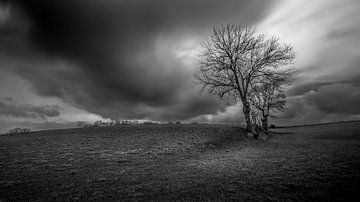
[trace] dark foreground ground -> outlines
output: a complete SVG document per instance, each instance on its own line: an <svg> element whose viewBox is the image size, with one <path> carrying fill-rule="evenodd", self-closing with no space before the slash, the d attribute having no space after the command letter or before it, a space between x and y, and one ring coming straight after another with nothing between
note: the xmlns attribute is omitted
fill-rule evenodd
<svg viewBox="0 0 360 202"><path fill-rule="evenodd" d="M84 201L93 200L209 200L279 201L330 201L359 200L360 192L360 122L317 126L276 129L270 139L264 142L243 139L240 128L228 126L196 125L143 126L124 126L116 128L76 129L35 132L26 135L0 136L0 201L27 200L49 201L80 200Z"/></svg>

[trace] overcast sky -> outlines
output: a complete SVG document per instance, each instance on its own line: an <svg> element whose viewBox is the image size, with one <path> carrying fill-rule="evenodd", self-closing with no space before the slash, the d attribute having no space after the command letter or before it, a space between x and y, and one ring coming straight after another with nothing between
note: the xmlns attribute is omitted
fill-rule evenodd
<svg viewBox="0 0 360 202"><path fill-rule="evenodd" d="M222 101L206 93L200 93L199 87L193 83L192 74L199 66L198 54L201 49L200 43L206 39L214 25L230 23L245 24L257 27L259 32L280 37L280 41L292 44L297 54L295 65L298 70L295 80L287 91L288 98L287 111L279 114L272 121L278 123L301 123L353 119L360 119L360 1L356 0L250 0L183 0L179 1L157 0L20 0L0 1L0 129L5 130L11 127L22 126L34 129L71 126L76 121L93 121L101 119L147 119L161 121L202 121L216 123L242 123L241 105L233 102Z"/></svg>

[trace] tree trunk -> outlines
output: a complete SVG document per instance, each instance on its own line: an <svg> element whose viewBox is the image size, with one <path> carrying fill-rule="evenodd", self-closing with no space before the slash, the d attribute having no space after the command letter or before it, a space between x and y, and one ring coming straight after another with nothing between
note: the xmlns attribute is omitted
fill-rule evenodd
<svg viewBox="0 0 360 202"><path fill-rule="evenodd" d="M246 124L246 128L247 132L252 133L256 139L257 134L251 121L250 112L250 104L246 101L241 102L243 103L243 110L245 118Z"/></svg>
<svg viewBox="0 0 360 202"><path fill-rule="evenodd" d="M268 116L264 116L262 120L262 126L263 130L267 132L268 130Z"/></svg>

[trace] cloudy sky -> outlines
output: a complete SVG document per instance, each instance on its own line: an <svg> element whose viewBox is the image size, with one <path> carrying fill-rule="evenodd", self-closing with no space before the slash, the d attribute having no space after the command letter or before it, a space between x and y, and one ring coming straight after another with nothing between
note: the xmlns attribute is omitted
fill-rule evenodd
<svg viewBox="0 0 360 202"><path fill-rule="evenodd" d="M199 88L193 83L192 74L199 66L198 54L201 49L200 43L205 40L214 25L230 23L245 24L257 27L259 32L280 37L281 41L292 44L297 53L296 66L298 73L293 83L287 90L288 100L286 112L278 114L272 121L278 123L301 123L350 119L360 119L360 37L360 1L356 0L247 0L183 0L179 1L157 0L18 0L6 1L0 0L0 129L4 130L17 126L28 127L34 129L67 127L78 121L93 121L101 119L148 119L160 121L203 121L215 123L227 123L242 122L241 105L233 102L222 101L206 93L200 93Z"/></svg>

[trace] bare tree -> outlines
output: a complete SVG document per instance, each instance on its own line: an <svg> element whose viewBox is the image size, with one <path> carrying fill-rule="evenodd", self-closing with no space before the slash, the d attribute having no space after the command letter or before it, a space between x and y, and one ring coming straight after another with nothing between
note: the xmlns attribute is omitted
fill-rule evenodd
<svg viewBox="0 0 360 202"><path fill-rule="evenodd" d="M251 119L251 107L249 99L251 85L255 84L261 80L264 76L276 75L280 66L291 64L295 56L293 49L290 45L283 45L279 43L278 38L273 37L267 40L263 34L257 35L255 29L248 26L244 26L231 24L227 24L226 26L214 27L209 39L202 44L203 48L201 55L203 59L201 63L200 70L193 74L195 78L202 87L208 89L208 91L221 97L228 96L235 98L238 101L242 101L243 109L248 132L255 133Z"/></svg>
<svg viewBox="0 0 360 202"><path fill-rule="evenodd" d="M253 85L252 84L251 92L249 98L251 104L253 108L254 113L258 114L258 118L262 121L257 123L264 131L268 131L268 119L270 115L271 117L271 112L277 111L281 111L285 109L286 99L285 91L284 89L284 85L287 84L293 72L292 69L287 69L282 72L278 72L278 75L268 78L264 78L260 83L260 81Z"/></svg>

